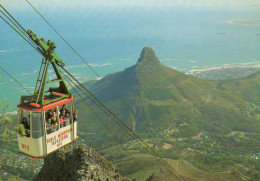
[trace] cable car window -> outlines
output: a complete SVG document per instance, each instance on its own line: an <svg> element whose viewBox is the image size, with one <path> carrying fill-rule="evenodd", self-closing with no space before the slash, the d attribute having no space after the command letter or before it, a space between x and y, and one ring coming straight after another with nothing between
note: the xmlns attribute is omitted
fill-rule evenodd
<svg viewBox="0 0 260 181"><path fill-rule="evenodd" d="M32 138L39 138L43 136L42 123L42 117L41 112L34 112L32 115Z"/></svg>
<svg viewBox="0 0 260 181"><path fill-rule="evenodd" d="M21 136L25 136L30 137L30 112L22 110L20 110L19 113L19 127L18 132Z"/></svg>
<svg viewBox="0 0 260 181"><path fill-rule="evenodd" d="M60 126L61 128L71 124L71 108L69 103L67 104L62 105L60 109L59 110L60 114L59 116Z"/></svg>
<svg viewBox="0 0 260 181"><path fill-rule="evenodd" d="M52 108L54 109L48 110L45 114L46 122L46 126L47 134L49 134L58 130L59 130L59 123L58 116L58 112L56 108Z"/></svg>

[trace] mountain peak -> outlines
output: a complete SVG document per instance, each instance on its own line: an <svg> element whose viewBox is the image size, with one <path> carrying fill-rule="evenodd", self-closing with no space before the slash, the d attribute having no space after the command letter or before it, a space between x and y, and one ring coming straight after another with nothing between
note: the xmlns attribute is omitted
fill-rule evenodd
<svg viewBox="0 0 260 181"><path fill-rule="evenodd" d="M153 49L149 47L144 47L142 50L141 55L140 53L140 58L138 60L137 64L160 64L160 62Z"/></svg>

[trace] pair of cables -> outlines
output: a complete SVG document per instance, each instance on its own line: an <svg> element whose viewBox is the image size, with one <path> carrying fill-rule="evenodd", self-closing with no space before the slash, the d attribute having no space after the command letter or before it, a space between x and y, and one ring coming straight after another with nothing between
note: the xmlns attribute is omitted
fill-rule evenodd
<svg viewBox="0 0 260 181"><path fill-rule="evenodd" d="M16 32L30 45L39 53L43 56L43 52L39 46L31 39L27 32L15 18L0 4L0 8L1 15L0 13L0 18L5 22Z"/></svg>
<svg viewBox="0 0 260 181"><path fill-rule="evenodd" d="M67 77L67 81L71 81L70 82L75 85L73 86L78 88L100 109L119 126L123 130L140 144L144 147L147 152L154 157L156 161L157 161L165 167L175 175L179 180L183 180L181 176L176 172L174 168L170 165L163 159L151 148L149 146L144 140L135 133L120 119L108 108L92 93L84 86L69 72L64 68L63 69L72 79L72 80ZM38 52L43 56L43 52L30 38L26 31L0 3L2 10L0 10L2 14L0 17L10 26ZM37 10L28 0L26 0L29 5L41 16L44 20L64 41L87 65L98 77L101 77L80 55L61 35ZM118 96L120 96L102 79L101 79L103 83L107 86ZM18 83L24 88L19 82ZM83 97L81 99L84 101Z"/></svg>

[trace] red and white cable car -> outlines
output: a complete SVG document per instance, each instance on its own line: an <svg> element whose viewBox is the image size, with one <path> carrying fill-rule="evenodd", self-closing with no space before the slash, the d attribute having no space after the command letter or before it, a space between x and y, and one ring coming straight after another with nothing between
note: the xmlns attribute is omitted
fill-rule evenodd
<svg viewBox="0 0 260 181"><path fill-rule="evenodd" d="M38 45L40 50L44 56L33 95L26 96L22 96L20 104L18 106L18 127L17 135L19 147L19 152L35 158L39 158L43 157L67 144L74 142L77 138L77 112L74 108L73 101L73 96L66 85L58 66L63 67L64 64L54 51L56 47L54 43L49 40L46 42L43 38L39 38L30 30L27 31L31 39ZM47 80L47 75L50 62L57 77L57 79ZM58 87L50 87L46 92L45 89L49 84L58 84Z"/></svg>

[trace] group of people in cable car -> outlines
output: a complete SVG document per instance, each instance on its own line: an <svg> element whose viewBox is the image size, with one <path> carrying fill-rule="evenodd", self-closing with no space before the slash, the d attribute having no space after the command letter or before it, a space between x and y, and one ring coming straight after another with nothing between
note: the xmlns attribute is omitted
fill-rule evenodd
<svg viewBox="0 0 260 181"><path fill-rule="evenodd" d="M49 134L58 130L60 124L60 128L62 128L66 126L71 124L71 114L65 103L64 106L63 104L60 110L59 110L55 108L48 110L45 115L46 121L46 128L47 134ZM22 119L19 131L20 133L20 135L30 137L30 115L28 115L28 118L24 117ZM77 122L78 112L77 110L74 110L73 115L73 122Z"/></svg>
<svg viewBox="0 0 260 181"><path fill-rule="evenodd" d="M60 123L60 128L62 128L66 126L71 124L71 114L66 104L63 104L61 109L57 111L56 109L52 109L46 112L45 119L46 117L46 124L47 134L57 131L59 129L59 125ZM77 120L77 116L78 112L76 109L73 114L73 119L75 123ZM59 117L58 115L59 113Z"/></svg>

